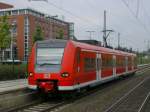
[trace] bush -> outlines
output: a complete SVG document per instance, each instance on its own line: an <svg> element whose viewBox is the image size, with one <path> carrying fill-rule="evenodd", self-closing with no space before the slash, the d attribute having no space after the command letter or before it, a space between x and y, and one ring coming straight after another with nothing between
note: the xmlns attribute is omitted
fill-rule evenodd
<svg viewBox="0 0 150 112"><path fill-rule="evenodd" d="M27 72L26 65L27 64L21 64L12 66L14 65L10 64L0 64L0 80L7 80L16 79L25 78L27 73L26 70Z"/></svg>

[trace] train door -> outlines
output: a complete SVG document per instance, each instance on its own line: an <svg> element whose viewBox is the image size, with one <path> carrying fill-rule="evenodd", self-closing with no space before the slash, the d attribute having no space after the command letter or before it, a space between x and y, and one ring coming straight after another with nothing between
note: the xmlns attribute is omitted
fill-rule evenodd
<svg viewBox="0 0 150 112"><path fill-rule="evenodd" d="M113 55L113 76L117 75L116 74L116 57L117 56Z"/></svg>
<svg viewBox="0 0 150 112"><path fill-rule="evenodd" d="M126 68L125 72L128 72L128 57L126 55L125 60L125 64Z"/></svg>
<svg viewBox="0 0 150 112"><path fill-rule="evenodd" d="M75 72L74 79L74 83L77 87L78 89L79 87L80 82L81 68L81 62L82 58L81 60L81 54L80 50L77 50L76 56L75 59L75 70L74 68Z"/></svg>
<svg viewBox="0 0 150 112"><path fill-rule="evenodd" d="M101 78L101 55L102 54L98 53L96 55L96 80L100 80Z"/></svg>

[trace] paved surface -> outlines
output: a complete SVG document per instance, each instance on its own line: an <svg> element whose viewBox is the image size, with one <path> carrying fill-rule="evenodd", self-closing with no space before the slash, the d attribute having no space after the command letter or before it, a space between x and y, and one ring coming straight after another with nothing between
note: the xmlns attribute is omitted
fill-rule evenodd
<svg viewBox="0 0 150 112"><path fill-rule="evenodd" d="M19 80L14 80L4 81L0 81L0 93L6 92L7 91L11 91L20 89L28 87L27 86L27 79L17 79Z"/></svg>
<svg viewBox="0 0 150 112"><path fill-rule="evenodd" d="M146 72L139 73L132 77L127 77L129 78L118 80L120 81L115 81L112 83L105 85L101 85L106 87L102 88L101 87L98 91L93 94L89 95L74 102L67 106L65 106L61 109L56 112L106 112L107 109L111 107L111 106L128 92L141 82L141 81L145 79L150 78L150 70L149 70ZM132 111L126 111L125 109L125 112L134 112ZM148 83L146 82L147 86L149 82L148 80L148 82ZM117 112L121 112L119 111L114 111ZM142 92L138 95L142 94ZM129 106L132 105L131 103ZM147 87L149 87L148 85ZM149 107L148 105L147 107ZM143 88L144 90L144 87Z"/></svg>
<svg viewBox="0 0 150 112"><path fill-rule="evenodd" d="M150 112L150 98L149 98L145 105L144 106L144 107L141 112Z"/></svg>

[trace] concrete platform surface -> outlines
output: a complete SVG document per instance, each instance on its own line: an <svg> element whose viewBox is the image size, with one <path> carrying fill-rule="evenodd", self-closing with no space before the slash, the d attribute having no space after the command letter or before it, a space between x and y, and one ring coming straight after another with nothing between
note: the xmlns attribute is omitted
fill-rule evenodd
<svg viewBox="0 0 150 112"><path fill-rule="evenodd" d="M4 92L16 90L26 88L27 86L27 79L19 79L15 80L3 81L0 81L0 93L3 93Z"/></svg>

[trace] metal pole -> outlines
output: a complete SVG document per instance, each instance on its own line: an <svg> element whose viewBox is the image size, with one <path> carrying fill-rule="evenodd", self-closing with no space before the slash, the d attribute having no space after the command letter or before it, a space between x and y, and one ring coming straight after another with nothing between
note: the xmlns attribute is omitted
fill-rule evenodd
<svg viewBox="0 0 150 112"><path fill-rule="evenodd" d="M107 47L107 39L110 33L115 31L113 30L108 30L106 27L106 10L104 10L104 27L102 33L103 31L103 46L106 47ZM107 32L108 32L108 33L107 34Z"/></svg>
<svg viewBox="0 0 150 112"><path fill-rule="evenodd" d="M118 50L120 47L120 33L118 33Z"/></svg>
<svg viewBox="0 0 150 112"><path fill-rule="evenodd" d="M88 32L90 33L90 39L91 41L92 32Z"/></svg>
<svg viewBox="0 0 150 112"><path fill-rule="evenodd" d="M150 40L148 40L148 47L147 45L148 49L147 47L149 53L150 47Z"/></svg>
<svg viewBox="0 0 150 112"><path fill-rule="evenodd" d="M14 76L14 55L13 50L14 52L13 47L13 31L14 25L12 23L11 36L11 55L12 67L12 73Z"/></svg>
<svg viewBox="0 0 150 112"><path fill-rule="evenodd" d="M12 59L13 63L12 62L13 66L13 75L15 75L14 72L14 53L12 54L13 60ZM14 51L12 47L12 53Z"/></svg>
<svg viewBox="0 0 150 112"><path fill-rule="evenodd" d="M13 57L13 30L11 28L11 40L10 53L10 58L12 61Z"/></svg>
<svg viewBox="0 0 150 112"><path fill-rule="evenodd" d="M103 36L103 42L105 48L107 46L106 37L106 10L104 10L104 23Z"/></svg>

